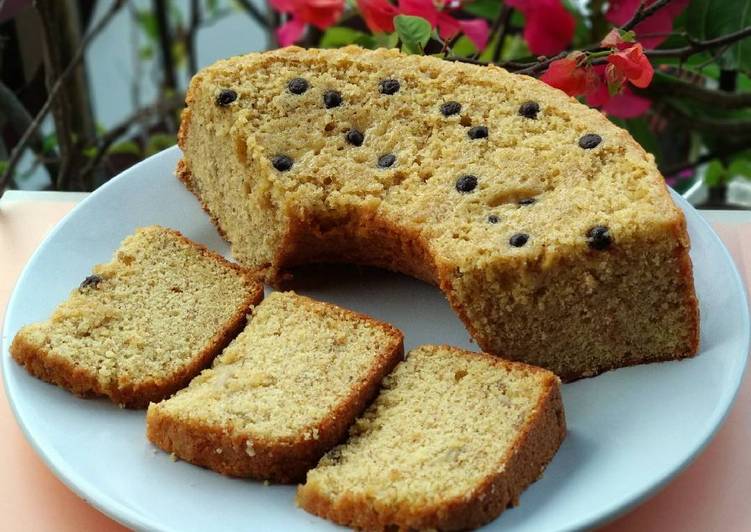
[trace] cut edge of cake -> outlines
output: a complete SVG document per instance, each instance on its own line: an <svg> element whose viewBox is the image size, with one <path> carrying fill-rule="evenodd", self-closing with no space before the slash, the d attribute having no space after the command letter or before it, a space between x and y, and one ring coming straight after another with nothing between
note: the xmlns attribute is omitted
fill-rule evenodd
<svg viewBox="0 0 751 532"><path fill-rule="evenodd" d="M520 496L528 486L543 476L545 470L565 438L567 431L559 378L548 370L519 362L508 361L486 353L475 353L447 345L423 345L415 348L447 349L458 356L481 357L492 365L525 370L542 375L544 388L527 422L519 430L511 446L499 462L502 466L500 471L490 473L472 491L426 507L406 508L403 504L396 508L389 508L389 515L385 515L364 498L344 495L334 500L306 484L298 486L296 504L308 512L330 520L338 524L366 530L409 529L425 529L456 530L479 527L498 517L506 508L518 505Z"/></svg>
<svg viewBox="0 0 751 532"><path fill-rule="evenodd" d="M318 306L323 305L336 312L361 320L384 331L391 341L382 349L366 378L343 399L336 406L321 423L290 438L269 439L234 431L230 428L196 421L185 422L163 412L159 403L150 404L147 413L147 438L161 449L189 462L215 471L228 476L253 478L281 483L294 483L304 479L305 473L315 465L322 455L339 442L355 419L368 405L380 388L382 379L404 358L403 333L393 326L364 314L335 305L295 294L301 304ZM305 437L312 432L316 437Z"/></svg>
<svg viewBox="0 0 751 532"><path fill-rule="evenodd" d="M168 397L185 386L222 351L243 328L253 307L263 299L264 290L251 271L211 251L205 245L189 240L180 231L156 225L139 228L135 233L151 229L164 230L195 250L204 258L215 262L223 267L231 269L243 278L248 291L247 296L238 310L216 333L209 344L191 358L189 363L183 366L180 372L167 379L154 379L138 382L119 383L116 388L102 386L95 372L74 364L65 358L34 343L24 336L24 328L20 329L14 338L9 349L11 356L32 375L48 383L59 386L83 398L108 397L121 407L134 409L147 407L149 403Z"/></svg>

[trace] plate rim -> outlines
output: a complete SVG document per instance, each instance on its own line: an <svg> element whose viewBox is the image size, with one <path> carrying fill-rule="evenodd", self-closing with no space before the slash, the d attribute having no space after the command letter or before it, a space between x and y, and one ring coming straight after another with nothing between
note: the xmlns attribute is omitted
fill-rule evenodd
<svg viewBox="0 0 751 532"><path fill-rule="evenodd" d="M751 347L751 319L749 315L749 302L747 290L732 256L722 240L704 216L681 196L669 188L673 199L685 213L690 212L713 241L720 246L723 259L731 266L731 281L747 305L741 305L740 320L743 324L745 354L739 364L730 387L725 388L718 403L722 407L716 409L706 425L708 429L700 435L701 443L697 446L676 465L671 472L660 479L640 488L636 494L622 498L605 507L585 523L576 523L575 527L597 527L618 518L653 496L665 487L703 452L723 425L736 400L745 374ZM71 468L65 467L64 462L54 460L57 454L41 446L29 429L18 409L17 399L11 391L15 386L8 372L12 359L10 355L9 315L6 311L2 332L2 374L5 394L16 421L28 443L54 475L85 502L124 526L137 529L169 530L164 524L150 522L112 496L103 494L89 481ZM14 285L6 306L7 311L14 306L20 286L28 274L28 269L42 250L80 209L85 209L90 201L94 201L100 190L105 190L154 163L155 159L175 157L180 149L175 145L143 160L114 177L76 205L48 232L26 262Z"/></svg>

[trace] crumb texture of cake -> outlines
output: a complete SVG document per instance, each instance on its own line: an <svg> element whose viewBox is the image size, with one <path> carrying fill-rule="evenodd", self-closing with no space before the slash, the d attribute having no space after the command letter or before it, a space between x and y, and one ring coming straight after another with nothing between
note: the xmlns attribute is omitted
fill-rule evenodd
<svg viewBox="0 0 751 532"><path fill-rule="evenodd" d="M508 505L516 505L523 490L540 476L565 437L566 428L558 378L549 371L451 347L426 345L414 349L384 382L383 390L351 429L349 439L326 454L298 490L297 501L305 510L343 525L366 530L456 530L477 527L497 517Z"/></svg>
<svg viewBox="0 0 751 532"><path fill-rule="evenodd" d="M23 327L16 335L10 347L11 355L34 376L85 397L106 396L119 405L132 408L144 408L152 401L159 401L185 386L242 330L252 309L263 297L263 286L246 270L184 237L179 232L158 226L152 226L139 229L123 241L110 263L95 266L92 273L59 305L48 320Z"/></svg>
<svg viewBox="0 0 751 532"><path fill-rule="evenodd" d="M273 292L256 308L246 328L207 369L192 381L188 387L166 401L150 405L147 414L147 435L154 444L186 461L229 475L287 483L300 481L325 452L341 441L350 426L376 394L382 380L403 357L403 335L392 326L339 307L300 296L292 292Z"/></svg>
<svg viewBox="0 0 751 532"><path fill-rule="evenodd" d="M178 139L184 154L177 173L202 204L231 245L236 258L272 284L283 284L293 266L316 262L346 262L368 264L405 273L439 285L483 351L549 368L566 380L590 376L614 367L691 356L698 350L699 322L684 215L674 204L653 159L630 136L599 113L539 81L494 67L482 67L382 49L370 52L353 46L335 50L304 50L294 47L222 60L198 73L190 84Z"/></svg>

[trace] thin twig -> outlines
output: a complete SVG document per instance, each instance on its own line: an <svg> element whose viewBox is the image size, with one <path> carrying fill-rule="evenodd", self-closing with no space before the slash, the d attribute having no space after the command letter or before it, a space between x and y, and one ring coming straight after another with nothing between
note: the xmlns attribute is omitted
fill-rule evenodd
<svg viewBox="0 0 751 532"><path fill-rule="evenodd" d="M137 110L127 118L106 132L98 139L96 147L97 151L86 165L81 171L81 175L85 176L96 169L108 152L112 145L128 132L132 126L150 117L156 116L160 117L184 107L184 97L173 96L165 100L161 100L153 104Z"/></svg>
<svg viewBox="0 0 751 532"><path fill-rule="evenodd" d="M492 57L492 62L497 63L500 59L506 37L508 33L509 24L513 11L508 5L504 4L497 20L497 26L495 29L498 34L497 44Z"/></svg>
<svg viewBox="0 0 751 532"><path fill-rule="evenodd" d="M264 28L269 29L269 21L267 17L249 0L235 0L238 5L243 8L246 13L257 22L260 26Z"/></svg>
<svg viewBox="0 0 751 532"><path fill-rule="evenodd" d="M671 119L676 123L695 130L703 131L722 132L724 139L728 136L741 137L745 138L751 136L751 120L737 119L725 119L717 118L696 114L689 115L668 101L663 101L664 106L671 112Z"/></svg>
<svg viewBox="0 0 751 532"><path fill-rule="evenodd" d="M195 44L196 34L201 24L202 17L200 7L200 0L191 0L190 5L190 22L185 36L188 62L189 77L191 77L198 71L197 62L197 52Z"/></svg>
<svg viewBox="0 0 751 532"><path fill-rule="evenodd" d="M705 103L717 108L728 109L737 109L745 107L751 107L751 93L740 93L709 89L682 79L671 76L668 83L654 83L642 91L653 95L671 97L677 95L687 96L697 102Z"/></svg>
<svg viewBox="0 0 751 532"><path fill-rule="evenodd" d="M648 7L644 7L644 2L642 1L631 19L619 28L623 31L630 31L641 22L655 13L655 12L669 4L671 0L658 0Z"/></svg>
<svg viewBox="0 0 751 532"><path fill-rule="evenodd" d="M158 32L158 38L163 76L162 87L175 92L177 85L172 46L172 34L169 22L167 0L153 0L153 6Z"/></svg>
<svg viewBox="0 0 751 532"><path fill-rule="evenodd" d="M716 151L709 152L698 157L692 161L687 161L666 167L660 168L660 172L665 176L672 176L684 171L695 168L716 159L723 159L742 152L748 150L747 144L732 145Z"/></svg>
<svg viewBox="0 0 751 532"><path fill-rule="evenodd" d="M751 35L751 26L747 26L741 30L712 39L704 40L690 40L687 46L679 48L651 50L646 50L644 53L649 57L672 57L684 59L695 53L719 47L737 42Z"/></svg>
<svg viewBox="0 0 751 532"><path fill-rule="evenodd" d="M114 0L107 12L91 30L82 39L71 61L48 91L48 96L46 100L32 122L12 150L6 169L0 177L0 192L4 190L6 184L13 173L29 140L39 128L42 121L49 111L55 99L63 84L80 62L84 51L90 42L105 28L112 18L125 4L125 0Z"/></svg>

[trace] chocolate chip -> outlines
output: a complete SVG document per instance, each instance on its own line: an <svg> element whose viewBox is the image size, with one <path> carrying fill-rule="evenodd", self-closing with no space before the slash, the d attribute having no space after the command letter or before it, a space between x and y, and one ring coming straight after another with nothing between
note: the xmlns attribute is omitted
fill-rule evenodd
<svg viewBox="0 0 751 532"><path fill-rule="evenodd" d="M224 89L226 90L222 90L216 98L216 105L223 107L227 106L233 102L237 99L237 94L234 90L228 89Z"/></svg>
<svg viewBox="0 0 751 532"><path fill-rule="evenodd" d="M323 101L326 108L328 109L340 106L342 102L342 96L340 92L333 90L328 90L323 95Z"/></svg>
<svg viewBox="0 0 751 532"><path fill-rule="evenodd" d="M469 138L474 140L477 139L488 138L488 128L484 126L476 126L469 129L468 134Z"/></svg>
<svg viewBox="0 0 751 532"><path fill-rule="evenodd" d="M291 169L293 165L293 160L289 156L283 155L278 155L273 157L271 162L275 169L281 172L287 171Z"/></svg>
<svg viewBox="0 0 751 532"><path fill-rule="evenodd" d="M392 95L400 90L400 84L398 80L394 79L385 79L380 82L380 93L387 95Z"/></svg>
<svg viewBox="0 0 751 532"><path fill-rule="evenodd" d="M579 146L584 149L592 149L599 145L602 140L601 136L596 134L590 133L586 134L579 139Z"/></svg>
<svg viewBox="0 0 751 532"><path fill-rule="evenodd" d="M346 133L346 138L347 142L353 145L358 147L362 145L364 141L364 134L356 129L351 129Z"/></svg>
<svg viewBox="0 0 751 532"><path fill-rule="evenodd" d="M492 224L497 224L500 220L500 218L496 215L489 215L487 219L488 222Z"/></svg>
<svg viewBox="0 0 751 532"><path fill-rule="evenodd" d="M309 85L306 79L300 78L293 78L288 83L288 88L291 93L298 95L302 94L308 90Z"/></svg>
<svg viewBox="0 0 751 532"><path fill-rule="evenodd" d="M477 177L473 175L462 175L456 182L455 186L457 191L463 193L468 193L473 191L476 187L478 183Z"/></svg>
<svg viewBox="0 0 751 532"><path fill-rule="evenodd" d="M441 105L440 110L443 115L447 117L453 115L460 113L462 107L460 103L455 101L450 101Z"/></svg>
<svg viewBox="0 0 751 532"><path fill-rule="evenodd" d="M393 154L386 154L381 156L380 156L377 163L378 167L382 168L386 168L390 167L394 164L396 160L396 156Z"/></svg>
<svg viewBox="0 0 751 532"><path fill-rule="evenodd" d="M525 245L528 241L529 235L522 233L515 233L509 240L509 244L514 247L521 247Z"/></svg>
<svg viewBox="0 0 751 532"><path fill-rule="evenodd" d="M85 289L90 287L97 288L99 284L103 280L100 276L96 275L91 275L86 277L79 287L79 291L83 291Z"/></svg>
<svg viewBox="0 0 751 532"><path fill-rule="evenodd" d="M517 201L518 205L523 206L525 206L533 204L536 202L536 198L530 197L528 198L524 198Z"/></svg>
<svg viewBox="0 0 751 532"><path fill-rule="evenodd" d="M606 249L612 244L612 238L607 227L602 225L598 225L591 228L587 233L587 242L590 248L601 251Z"/></svg>
<svg viewBox="0 0 751 532"><path fill-rule="evenodd" d="M536 119L538 114L540 110L539 103L532 101L527 101L520 106L519 111L519 115L531 119Z"/></svg>

